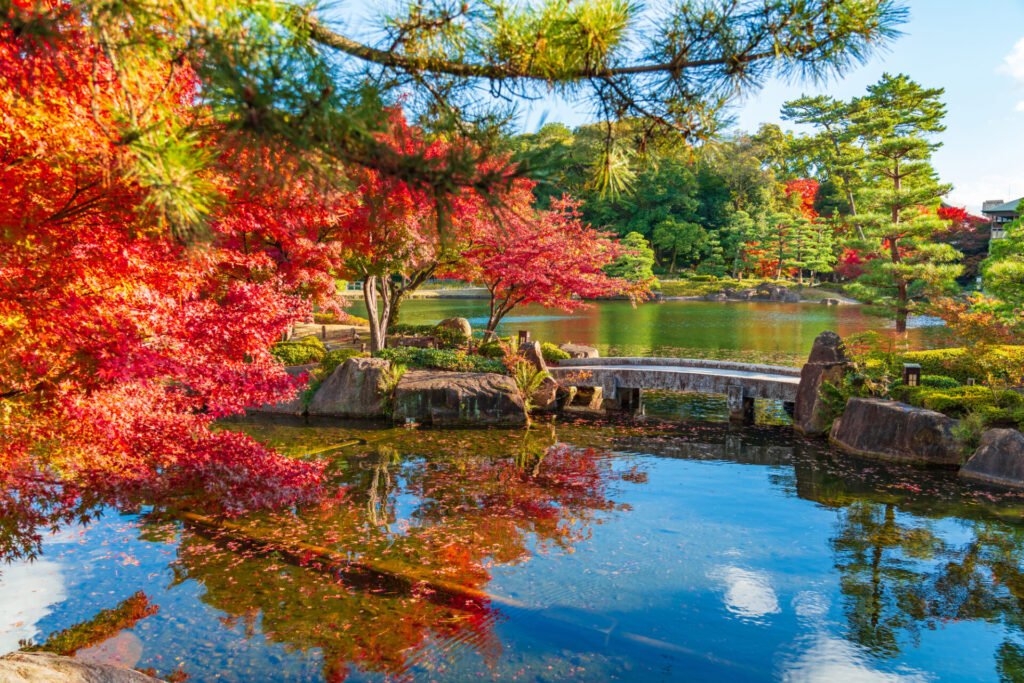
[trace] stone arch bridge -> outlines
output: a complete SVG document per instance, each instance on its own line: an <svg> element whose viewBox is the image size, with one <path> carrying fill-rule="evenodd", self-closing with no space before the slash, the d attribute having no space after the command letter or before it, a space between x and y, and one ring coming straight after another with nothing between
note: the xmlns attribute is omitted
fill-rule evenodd
<svg viewBox="0 0 1024 683"><path fill-rule="evenodd" d="M731 420L753 420L754 400L758 398L782 401L791 414L796 401L801 373L800 368L699 359L618 357L568 359L548 368L555 379L571 385L601 387L604 399L620 410L643 413L642 390L666 390L727 395Z"/></svg>

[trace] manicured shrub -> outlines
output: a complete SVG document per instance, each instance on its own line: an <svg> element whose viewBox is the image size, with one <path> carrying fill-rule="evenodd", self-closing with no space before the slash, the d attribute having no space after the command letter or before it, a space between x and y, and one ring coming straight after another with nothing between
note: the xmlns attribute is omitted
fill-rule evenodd
<svg viewBox="0 0 1024 683"><path fill-rule="evenodd" d="M370 322L366 319L343 312L340 316L329 313L313 313L313 319L316 324L337 324L357 326L367 326Z"/></svg>
<svg viewBox="0 0 1024 683"><path fill-rule="evenodd" d="M964 348L956 348L909 352L899 355L896 359L896 365L893 369L894 373L902 373L902 363L915 363L921 365L922 375L940 375L950 377L965 385L968 379L974 379L978 382L986 381L990 373L1001 379L1002 372L999 365L1007 365L1021 367L1024 363L1024 346L1002 346L993 348L989 359L978 359Z"/></svg>
<svg viewBox="0 0 1024 683"><path fill-rule="evenodd" d="M545 341L541 346L542 354L543 357L546 362L556 362L567 359L570 357L568 353L562 350L553 344Z"/></svg>
<svg viewBox="0 0 1024 683"><path fill-rule="evenodd" d="M428 325L395 324L388 328L387 333L391 335L431 336L437 339L442 348L451 349L464 346L468 341L467 337L460 331L427 324Z"/></svg>
<svg viewBox="0 0 1024 683"><path fill-rule="evenodd" d="M317 363L324 357L327 351L322 342L315 337L308 337L297 341L278 342L271 348L271 352L283 365L301 365Z"/></svg>
<svg viewBox="0 0 1024 683"><path fill-rule="evenodd" d="M939 375L922 375L921 380L921 385L927 387L945 389L955 388L962 385L955 378Z"/></svg>
<svg viewBox="0 0 1024 683"><path fill-rule="evenodd" d="M507 337L503 338L495 337L489 341L482 343L477 350L477 354L484 357L494 359L500 359L504 358L504 353L501 344L512 345L512 337Z"/></svg>
<svg viewBox="0 0 1024 683"><path fill-rule="evenodd" d="M383 358L394 363L399 363L409 367L466 372L483 372L507 374L507 369L501 361L487 358L477 355L469 355L462 351L443 349L428 349L407 347L387 348L374 353L374 357Z"/></svg>

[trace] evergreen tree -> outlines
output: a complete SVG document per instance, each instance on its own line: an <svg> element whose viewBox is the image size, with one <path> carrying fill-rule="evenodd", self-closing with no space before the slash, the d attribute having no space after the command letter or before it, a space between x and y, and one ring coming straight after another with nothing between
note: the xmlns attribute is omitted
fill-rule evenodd
<svg viewBox="0 0 1024 683"><path fill-rule="evenodd" d="M622 279L631 282L640 282L654 278L652 267L655 261L654 253L646 239L639 232L630 232L619 242L623 252L615 261L604 268L604 272L610 277Z"/></svg>
<svg viewBox="0 0 1024 683"><path fill-rule="evenodd" d="M864 187L860 193L860 201L866 211L853 219L865 237L850 243L863 253L875 257L865 263L866 272L856 282L856 293L874 303L874 311L895 318L897 332L905 333L911 300L938 293L952 286L961 267L952 263L960 255L952 246L931 240L935 233L948 227L935 213L940 200L952 187L938 182L930 162L932 153L941 145L929 138L944 130L945 105L941 101L942 89L925 89L904 75L892 76L886 73L878 83L870 87L868 95L853 102L853 120L859 135L865 140Z"/></svg>

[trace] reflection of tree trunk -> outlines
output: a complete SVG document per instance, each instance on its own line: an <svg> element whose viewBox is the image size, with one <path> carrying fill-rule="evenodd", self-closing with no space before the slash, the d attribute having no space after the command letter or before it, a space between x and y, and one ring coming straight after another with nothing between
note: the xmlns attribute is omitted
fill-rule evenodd
<svg viewBox="0 0 1024 683"><path fill-rule="evenodd" d="M881 578L881 562L884 549L888 542L895 534L895 512L892 504L886 504L885 510L884 521L881 531L875 539L871 565L872 569L871 582L872 587L871 604L871 626L873 635L877 630L882 611L882 594L883 588Z"/></svg>
<svg viewBox="0 0 1024 683"><path fill-rule="evenodd" d="M382 526L386 531L390 531L387 526L387 504L388 496L391 486L390 475L387 463L378 463L373 466L373 475L368 492L367 509L370 522L376 526ZM380 482L382 473L384 481L383 492L379 492Z"/></svg>

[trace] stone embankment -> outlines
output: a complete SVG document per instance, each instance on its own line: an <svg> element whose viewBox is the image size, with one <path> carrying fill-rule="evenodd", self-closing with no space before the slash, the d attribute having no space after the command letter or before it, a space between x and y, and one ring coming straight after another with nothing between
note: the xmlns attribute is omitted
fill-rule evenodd
<svg viewBox="0 0 1024 683"><path fill-rule="evenodd" d="M794 429L808 436L821 436L831 422L828 438L832 444L849 453L909 464L939 467L958 467L962 478L1000 486L1024 489L1024 434L1014 429L994 429L983 433L979 447L971 454L968 447L957 435L958 420L941 413L882 398L854 397L848 399L840 415L835 415L822 390L826 382L839 387L851 366L840 336L826 330L816 338L809 360L802 369L794 412Z"/></svg>

